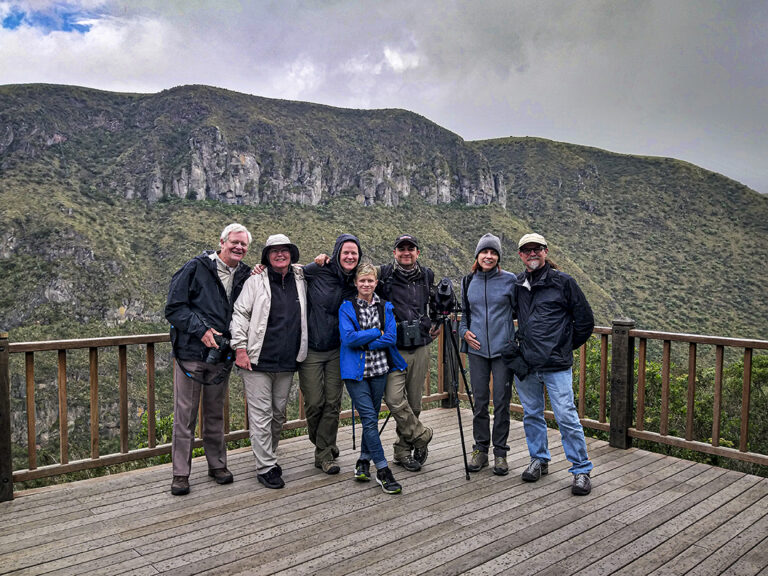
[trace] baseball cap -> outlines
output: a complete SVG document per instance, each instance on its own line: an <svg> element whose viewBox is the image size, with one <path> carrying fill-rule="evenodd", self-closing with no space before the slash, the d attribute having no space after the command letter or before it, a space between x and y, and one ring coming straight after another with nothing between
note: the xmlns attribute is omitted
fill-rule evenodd
<svg viewBox="0 0 768 576"><path fill-rule="evenodd" d="M522 248L525 244L538 244L547 247L547 242L543 236L539 234L535 233L529 233L521 237L518 243L518 248Z"/></svg>
<svg viewBox="0 0 768 576"><path fill-rule="evenodd" d="M409 243L413 245L418 249L420 249L417 239L413 236L409 234L401 234L396 240L394 244L395 250L400 244L405 243Z"/></svg>

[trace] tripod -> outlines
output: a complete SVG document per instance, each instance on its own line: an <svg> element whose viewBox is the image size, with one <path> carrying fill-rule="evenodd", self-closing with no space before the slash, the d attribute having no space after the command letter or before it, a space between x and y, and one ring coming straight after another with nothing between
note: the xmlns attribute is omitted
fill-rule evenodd
<svg viewBox="0 0 768 576"><path fill-rule="evenodd" d="M461 417L461 409L459 399L459 385L458 374L461 373L471 409L474 414L473 396L467 378L466 372L462 363L458 343L457 326L458 322L455 313L439 316L439 323L444 327L443 342L443 375L449 380L452 393L450 401L456 406L465 470L466 479L470 481L470 474Z"/></svg>

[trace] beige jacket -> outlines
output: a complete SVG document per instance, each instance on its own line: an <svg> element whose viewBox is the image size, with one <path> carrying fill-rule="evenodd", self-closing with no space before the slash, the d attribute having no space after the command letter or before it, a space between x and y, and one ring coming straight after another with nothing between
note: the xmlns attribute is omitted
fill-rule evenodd
<svg viewBox="0 0 768 576"><path fill-rule="evenodd" d="M258 363L267 327L271 304L271 292L267 267L260 274L252 275L246 280L241 293L234 305L233 314L230 327L231 337L231 347L236 350L241 348L245 348L252 364ZM299 266L293 263L292 268L294 274L301 311L301 336L299 352L296 359L299 363L306 358L308 345L306 285L304 278L303 269Z"/></svg>

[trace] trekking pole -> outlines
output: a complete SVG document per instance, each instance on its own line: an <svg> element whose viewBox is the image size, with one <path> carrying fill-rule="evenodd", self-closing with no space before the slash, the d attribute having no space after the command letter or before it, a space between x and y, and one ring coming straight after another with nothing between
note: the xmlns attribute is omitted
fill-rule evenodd
<svg viewBox="0 0 768 576"><path fill-rule="evenodd" d="M355 411L354 404L352 401L351 405L352 417L352 434L353 450L356 450L355 429Z"/></svg>

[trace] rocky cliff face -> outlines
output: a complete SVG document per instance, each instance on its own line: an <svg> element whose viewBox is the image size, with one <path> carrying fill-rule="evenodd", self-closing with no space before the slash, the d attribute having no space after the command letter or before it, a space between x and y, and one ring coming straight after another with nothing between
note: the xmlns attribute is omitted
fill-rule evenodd
<svg viewBox="0 0 768 576"><path fill-rule="evenodd" d="M72 173L76 171L93 186L130 198L142 198L149 202L172 197L251 205L269 202L293 202L313 206L338 196L354 197L364 205L382 204L392 206L415 194L434 204L458 201L467 204L507 204L502 175L494 174L483 154L465 144L462 139L419 116L405 111L350 111L307 104L268 100L205 87L183 87L153 95L124 95L64 87L32 86L25 93L0 93L0 143L0 165L43 155Z"/></svg>
<svg viewBox="0 0 768 576"><path fill-rule="evenodd" d="M197 200L208 199L233 204L258 204L268 202L292 202L314 206L336 196L351 195L364 205L381 204L394 207L414 193L434 204L458 201L469 204L507 203L502 176L493 174L484 159L475 157L469 159L462 157L460 166L453 164L440 154L436 154L426 163L419 159L406 160L398 157L371 158L369 162L351 162L344 158L333 157L327 151L322 155L291 150L265 158L259 149L230 144L220 128L214 126L198 130L189 137L185 161L166 173L157 166L153 170L155 177L142 184L140 177L125 189L152 202L165 195ZM467 169L474 163L474 170Z"/></svg>

